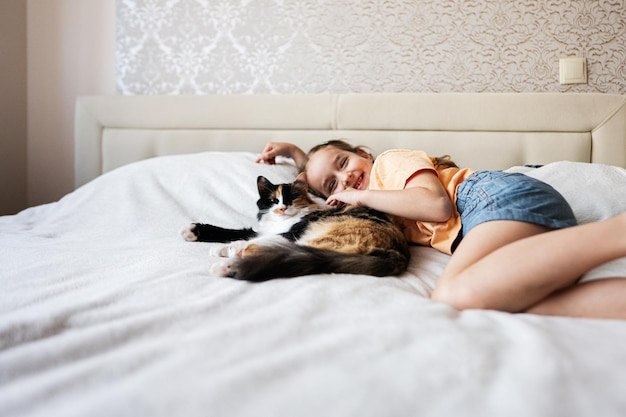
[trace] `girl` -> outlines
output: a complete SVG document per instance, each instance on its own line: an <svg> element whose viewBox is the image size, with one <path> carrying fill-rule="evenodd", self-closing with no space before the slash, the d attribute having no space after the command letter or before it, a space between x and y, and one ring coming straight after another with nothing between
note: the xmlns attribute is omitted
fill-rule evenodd
<svg viewBox="0 0 626 417"><path fill-rule="evenodd" d="M433 158L420 151L392 150L384 152L375 160L362 147L353 147L345 141L331 141L315 147L307 154L294 144L269 142L258 158L259 162L274 163L276 156L290 157L306 175L311 191L326 198L329 205L362 204L402 218L406 227L406 235L413 243L430 245L441 251L452 255L431 296L433 300L448 304L459 310L473 308L552 315L626 319L626 280L615 277L574 285L581 275L603 263L626 256L626 213L600 222L577 226L571 208L559 193L547 184L522 174L460 169L447 158Z"/></svg>

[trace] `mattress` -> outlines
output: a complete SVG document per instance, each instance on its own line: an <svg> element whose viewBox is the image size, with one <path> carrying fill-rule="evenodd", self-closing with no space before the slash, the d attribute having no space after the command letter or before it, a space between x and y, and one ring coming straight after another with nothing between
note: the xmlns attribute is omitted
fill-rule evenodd
<svg viewBox="0 0 626 417"><path fill-rule="evenodd" d="M428 297L449 257L430 248L413 246L409 270L401 276L377 278L365 275L333 274L274 280L259 284L211 276L210 265L220 260L210 255L211 243L186 242L178 233L189 222L202 222L236 228L255 224L256 176L263 175L276 182L291 181L297 170L287 159L274 166L255 163L256 153L213 151L151 158L117 167L83 185L56 202L28 209L16 215L0 217L0 415L7 416L373 416L623 416L626 412L626 348L626 322L517 314L480 310L457 311ZM580 222L594 221L626 210L626 170L615 166L562 161L535 168L511 167L552 184L570 201ZM599 279L624 270L624 259L593 271L582 280Z"/></svg>

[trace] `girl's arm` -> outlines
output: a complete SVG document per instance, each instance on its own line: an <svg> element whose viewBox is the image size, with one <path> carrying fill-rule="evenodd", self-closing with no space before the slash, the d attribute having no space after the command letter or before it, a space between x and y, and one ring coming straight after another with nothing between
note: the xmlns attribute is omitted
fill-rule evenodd
<svg viewBox="0 0 626 417"><path fill-rule="evenodd" d="M413 220L421 221L442 222L448 220L452 214L452 203L436 174L430 171L424 171L414 176L407 184L404 190L363 190L347 189L339 193L331 195L327 200L327 204L334 205L341 203L356 205L363 205L394 215Z"/></svg>
<svg viewBox="0 0 626 417"><path fill-rule="evenodd" d="M299 170L303 170L305 165L306 165L307 159L305 152L297 146L291 143L281 142L269 142L257 159L257 162L260 162L270 164L275 164L275 158L278 156L282 156L292 158Z"/></svg>

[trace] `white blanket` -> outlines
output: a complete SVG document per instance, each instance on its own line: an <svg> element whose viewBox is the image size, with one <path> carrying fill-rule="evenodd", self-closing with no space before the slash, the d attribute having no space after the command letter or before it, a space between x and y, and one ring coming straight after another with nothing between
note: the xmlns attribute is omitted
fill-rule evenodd
<svg viewBox="0 0 626 417"><path fill-rule="evenodd" d="M137 163L106 174L56 202L0 218L0 416L404 416L622 416L626 414L626 321L559 318L473 310L460 313L427 297L448 257L428 248L413 248L414 258L408 272L398 279L343 275L314 276L256 284L209 276L209 244L185 242L178 234L181 227L195 220L236 228L254 223L257 175L262 174L274 181L289 181L296 172L290 164L271 166L255 164L253 154L208 153L157 158ZM571 174L555 164L528 174L549 173L549 182L571 181ZM623 191L624 170L588 166L609 171ZM586 198L575 186L573 199Z"/></svg>

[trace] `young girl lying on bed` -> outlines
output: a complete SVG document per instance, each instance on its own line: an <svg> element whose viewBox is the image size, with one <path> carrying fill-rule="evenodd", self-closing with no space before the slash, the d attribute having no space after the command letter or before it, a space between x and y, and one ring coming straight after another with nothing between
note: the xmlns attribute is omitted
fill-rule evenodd
<svg viewBox="0 0 626 417"><path fill-rule="evenodd" d="M614 276L573 286L581 275L599 265L626 255L626 213L600 222L576 226L574 214L565 199L552 187L526 175L492 171L476 171L458 168L449 158L432 158L422 151L388 150L375 159L365 149L337 140L318 145L306 153L294 144L269 142L257 161L273 164L277 156L291 157L305 174L311 191L325 198L330 205L352 204L365 205L402 218L408 239L416 244L428 245L452 255L432 294L432 299L460 309L476 308L553 315L610 318L626 318L626 280Z"/></svg>

